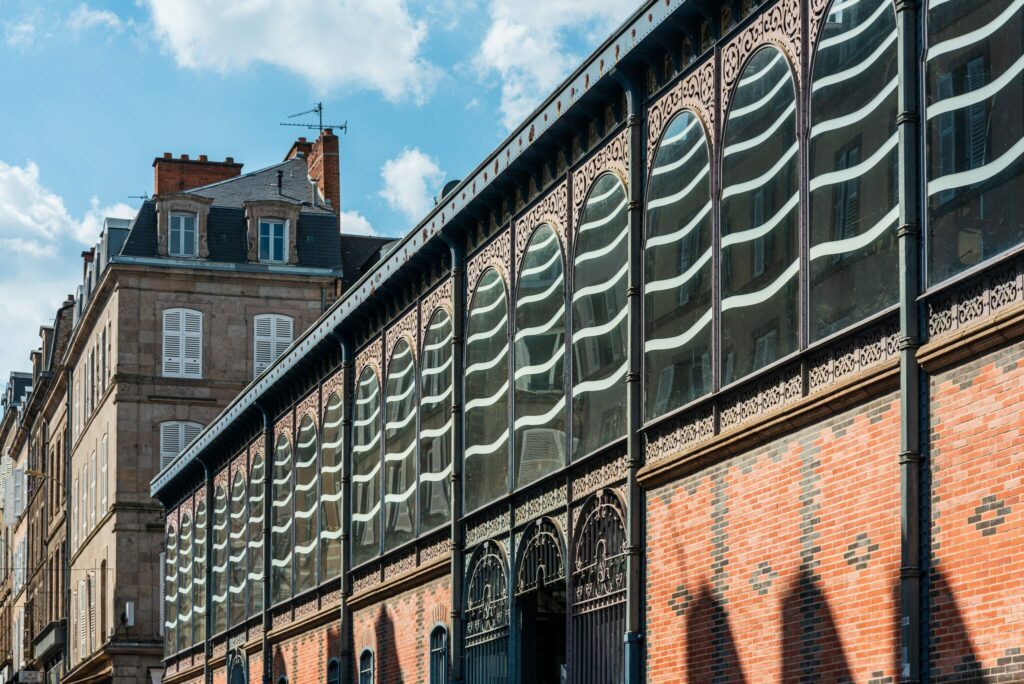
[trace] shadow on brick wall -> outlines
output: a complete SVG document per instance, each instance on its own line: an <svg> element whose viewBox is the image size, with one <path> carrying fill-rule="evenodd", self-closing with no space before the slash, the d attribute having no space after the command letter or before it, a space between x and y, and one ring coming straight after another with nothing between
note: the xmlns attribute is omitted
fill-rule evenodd
<svg viewBox="0 0 1024 684"><path fill-rule="evenodd" d="M997 681L1021 681L1024 677L1022 670L1024 666L1018 656L1017 663L1013 663L1013 654L1008 654L1008 659L1001 659L994 667L983 668L964 620L958 603L950 585L941 571L933 568L930 573L929 599L931 615L931 627L929 637L929 668L932 682L970 682L995 681L1001 676L1007 677ZM1022 675L1020 679L1013 677L1014 673Z"/></svg>
<svg viewBox="0 0 1024 684"><path fill-rule="evenodd" d="M728 619L728 613L721 601L714 594L709 586L703 585L687 614L687 682L745 682L746 680L736 649L734 637Z"/></svg>
<svg viewBox="0 0 1024 684"><path fill-rule="evenodd" d="M791 582L782 601L782 682L824 681L841 683L854 681L847 661L830 605L814 574L804 567Z"/></svg>
<svg viewBox="0 0 1024 684"><path fill-rule="evenodd" d="M393 622L385 606L380 606L374 627L377 651L375 660L377 665L376 681L400 684L405 681L402 675L396 644L396 638Z"/></svg>

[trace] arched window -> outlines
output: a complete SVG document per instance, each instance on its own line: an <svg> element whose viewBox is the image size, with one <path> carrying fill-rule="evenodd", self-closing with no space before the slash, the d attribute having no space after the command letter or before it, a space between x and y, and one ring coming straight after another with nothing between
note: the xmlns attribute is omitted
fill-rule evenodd
<svg viewBox="0 0 1024 684"><path fill-rule="evenodd" d="M193 535L192 522L188 513L183 513L180 522L178 564L178 636L179 650L190 648L193 644L191 629L193 613L192 600L193 578Z"/></svg>
<svg viewBox="0 0 1024 684"><path fill-rule="evenodd" d="M229 684L247 684L246 663L244 657L240 654L236 654L231 660Z"/></svg>
<svg viewBox="0 0 1024 684"><path fill-rule="evenodd" d="M465 619L465 676L467 682L486 682L503 683L508 681L509 649L509 584L507 572L508 565L504 552L495 541L489 540L480 545L470 557L467 573Z"/></svg>
<svg viewBox="0 0 1024 684"><path fill-rule="evenodd" d="M384 479L385 497L384 549L389 550L413 538L415 533L416 447L416 368L412 349L405 339L401 339L394 347L386 372Z"/></svg>
<svg viewBox="0 0 1024 684"><path fill-rule="evenodd" d="M514 351L515 420L514 425L514 477L516 487L524 486L565 465L566 435L564 370L565 346L565 291L562 253L558 236L549 225L542 225L534 232L523 256L516 297Z"/></svg>
<svg viewBox="0 0 1024 684"><path fill-rule="evenodd" d="M508 315L504 282L496 269L488 268L479 278L469 311L466 342L465 393L465 424L464 487L465 510L472 511L496 499L508 491L508 392L509 388L508 367Z"/></svg>
<svg viewBox="0 0 1024 684"><path fill-rule="evenodd" d="M352 501L351 505L352 543L352 559L355 566L379 554L380 509L381 424L380 417L380 395L378 378L373 368L366 366L361 372L356 386L353 424L352 471Z"/></svg>
<svg viewBox="0 0 1024 684"><path fill-rule="evenodd" d="M628 309L626 302L628 263L628 201L623 183L613 174L607 173L597 178L590 191L576 233L572 309L573 389L573 458L579 458L626 433L626 404L623 400L627 367Z"/></svg>
<svg viewBox="0 0 1024 684"><path fill-rule="evenodd" d="M359 684L374 684L374 655L372 651L368 649L364 649L361 653L359 660Z"/></svg>
<svg viewBox="0 0 1024 684"><path fill-rule="evenodd" d="M163 612L164 620L165 654L172 654L177 652L177 545L177 536L174 526L168 526L165 539L164 567L164 593L163 597L164 605Z"/></svg>
<svg viewBox="0 0 1024 684"><path fill-rule="evenodd" d="M249 524L248 557L249 615L259 614L263 608L263 596L264 574L263 562L265 506L265 468L263 456L257 453L252 459L249 488Z"/></svg>
<svg viewBox="0 0 1024 684"><path fill-rule="evenodd" d="M650 420L712 391L712 218L710 158L705 130L694 113L685 110L670 122L658 147L650 176L647 206L647 232L645 246L645 416Z"/></svg>
<svg viewBox="0 0 1024 684"><path fill-rule="evenodd" d="M326 684L341 684L341 668L338 660L333 658L328 662Z"/></svg>
<svg viewBox="0 0 1024 684"><path fill-rule="evenodd" d="M448 632L446 626L438 625L432 631L430 635L429 684L446 684L448 680Z"/></svg>
<svg viewBox="0 0 1024 684"><path fill-rule="evenodd" d="M207 504L205 500L197 503L195 511L195 539L193 549L193 571L192 575L193 593L194 636L193 643L200 643L206 640L206 599L207 593L206 580L208 527Z"/></svg>
<svg viewBox="0 0 1024 684"><path fill-rule="evenodd" d="M431 530L449 521L451 504L449 479L452 473L451 432L454 421L451 411L453 386L452 345L453 328L450 316L442 307L431 315L424 337L421 357L420 440L420 528L423 532Z"/></svg>
<svg viewBox="0 0 1024 684"><path fill-rule="evenodd" d="M928 282L933 285L1024 242L1024 182L1024 118L1021 113L1024 85L1024 39L1021 3L1008 0L932 0L928 4L927 68L928 246Z"/></svg>
<svg viewBox="0 0 1024 684"><path fill-rule="evenodd" d="M721 222L721 304L722 384L729 384L797 350L799 342L799 246L798 231L799 197L798 174L799 145L796 134L796 104L793 80L788 62L780 51L768 46L757 51L741 73L726 121L722 157Z"/></svg>
<svg viewBox="0 0 1024 684"><path fill-rule="evenodd" d="M342 473L343 405L341 397L338 393L332 393L327 400L324 413L323 442L321 453L321 475L322 473L320 515L321 521L320 544L321 567L320 582L339 576L341 569L341 547L342 485Z"/></svg>
<svg viewBox="0 0 1024 684"><path fill-rule="evenodd" d="M317 487L318 481L317 446L317 430L315 420L307 414L301 419L297 436L297 444L295 478L295 591L299 592L316 586L317 560Z"/></svg>
<svg viewBox="0 0 1024 684"><path fill-rule="evenodd" d="M834 1L817 44L811 88L810 163L810 309L809 324L811 341L830 335L898 302L898 255L895 229L899 222L898 183L898 134L896 126L898 74L895 13L892 0L864 0L851 5Z"/></svg>
<svg viewBox="0 0 1024 684"><path fill-rule="evenodd" d="M239 471L234 474L230 496L230 554L229 558L230 586L229 590L230 624L234 625L244 621L246 612L245 593L246 577L248 569L246 559L246 506L247 492L243 473Z"/></svg>
<svg viewBox="0 0 1024 684"><path fill-rule="evenodd" d="M224 631L227 627L228 563L228 504L227 493L223 486L218 485L215 490L213 506L212 527L213 560L211 589L213 610L213 626L214 634Z"/></svg>
<svg viewBox="0 0 1024 684"><path fill-rule="evenodd" d="M292 528L293 522L292 505L293 501L292 476L293 469L291 444L287 435L280 433L275 447L271 486L272 484L271 555L271 581L272 601L276 603L286 600L292 596Z"/></svg>

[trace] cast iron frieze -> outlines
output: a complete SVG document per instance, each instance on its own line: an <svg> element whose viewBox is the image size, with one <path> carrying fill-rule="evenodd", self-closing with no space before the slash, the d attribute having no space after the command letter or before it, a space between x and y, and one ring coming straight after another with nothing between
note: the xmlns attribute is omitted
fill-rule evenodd
<svg viewBox="0 0 1024 684"><path fill-rule="evenodd" d="M709 140L714 140L715 122L715 84L714 59L708 59L683 79L679 80L673 88L658 99L650 108L648 118L647 160L649 165L653 162L655 150L659 143L664 130L675 116L684 109L691 110L701 121Z"/></svg>

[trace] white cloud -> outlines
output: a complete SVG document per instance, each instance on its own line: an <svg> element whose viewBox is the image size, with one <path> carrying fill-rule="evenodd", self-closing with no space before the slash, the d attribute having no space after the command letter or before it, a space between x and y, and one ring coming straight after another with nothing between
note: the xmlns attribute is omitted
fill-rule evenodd
<svg viewBox="0 0 1024 684"><path fill-rule="evenodd" d="M437 161L416 148L405 148L397 158L387 161L380 171L385 185L379 194L392 209L400 212L414 224L423 218L433 205L433 198L439 189L445 175L438 165Z"/></svg>
<svg viewBox="0 0 1024 684"><path fill-rule="evenodd" d="M377 233L366 217L356 211L343 211L340 215L340 222L341 232L345 234L377 236Z"/></svg>
<svg viewBox="0 0 1024 684"><path fill-rule="evenodd" d="M26 49L32 47L36 40L36 27L34 21L28 18L19 21L6 23L4 26L5 42L8 46L21 49Z"/></svg>
<svg viewBox="0 0 1024 684"><path fill-rule="evenodd" d="M568 34L575 32L587 41L595 44L624 20L639 6L637 0L546 0L524 11L520 0L492 0L490 6L490 26L480 46L475 62L482 75L489 76L496 72L502 80L500 107L504 125L509 129L514 128L568 75L582 58L565 50Z"/></svg>
<svg viewBox="0 0 1024 684"><path fill-rule="evenodd" d="M74 283L63 279L29 277L33 274L22 272L19 277L0 278L0 321L3 321L4 343L0 348L0 386L8 379L10 371L31 371L29 353L40 346L39 326L52 324L57 309L68 293L73 289ZM7 272L7 263L2 266Z"/></svg>
<svg viewBox="0 0 1024 684"><path fill-rule="evenodd" d="M305 78L320 92L352 87L376 90L392 101L409 98L421 103L429 96L439 71L420 54L427 35L427 23L412 19L403 0L290 0L286 4L276 0L145 0L151 9L156 31L182 68L209 69L225 73L257 63L272 64Z"/></svg>
<svg viewBox="0 0 1024 684"><path fill-rule="evenodd" d="M95 28L105 28L118 33L123 29L124 25L119 16L113 12L106 10L98 10L90 8L86 3L80 3L71 13L67 19L68 27L76 33Z"/></svg>

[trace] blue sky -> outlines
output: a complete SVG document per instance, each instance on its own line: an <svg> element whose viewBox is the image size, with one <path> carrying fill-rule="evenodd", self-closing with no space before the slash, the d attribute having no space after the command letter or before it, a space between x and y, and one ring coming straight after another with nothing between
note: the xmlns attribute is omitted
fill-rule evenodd
<svg viewBox="0 0 1024 684"><path fill-rule="evenodd" d="M431 0L146 0L115 2L48 2L41 0L0 0L0 299L0 373L27 368L29 350L38 345L38 326L50 322L56 307L81 279L81 252L95 241L104 215L130 215L140 202L130 196L152 192L152 160L163 153L234 157L248 172L280 161L300 131L277 124L322 99L329 122L349 121L349 132L341 141L342 229L396 236L411 228L430 206L430 198L445 180L464 177L617 25L636 9L639 0Z"/></svg>

